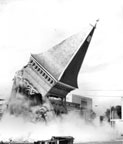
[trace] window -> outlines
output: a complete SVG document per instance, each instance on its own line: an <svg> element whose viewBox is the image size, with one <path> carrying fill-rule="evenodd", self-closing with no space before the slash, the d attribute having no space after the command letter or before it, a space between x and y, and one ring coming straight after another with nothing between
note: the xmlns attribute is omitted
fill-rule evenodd
<svg viewBox="0 0 123 144"><path fill-rule="evenodd" d="M35 66L35 70L36 69L39 67Z"/></svg>
<svg viewBox="0 0 123 144"><path fill-rule="evenodd" d="M53 81L52 79L50 83L51 83L52 85Z"/></svg>
<svg viewBox="0 0 123 144"><path fill-rule="evenodd" d="M47 79L48 77L46 74L45 78Z"/></svg>
<svg viewBox="0 0 123 144"><path fill-rule="evenodd" d="M82 108L87 108L87 101L83 100L81 100L81 104Z"/></svg>
<svg viewBox="0 0 123 144"><path fill-rule="evenodd" d="M30 63L33 63L33 60L30 60Z"/></svg>
<svg viewBox="0 0 123 144"><path fill-rule="evenodd" d="M38 68L38 71L40 71L40 68Z"/></svg>
<svg viewBox="0 0 123 144"><path fill-rule="evenodd" d="M35 66L35 63L33 63L32 66Z"/></svg>
<svg viewBox="0 0 123 144"><path fill-rule="evenodd" d="M90 34L87 39L87 42L90 42L91 38Z"/></svg>
<svg viewBox="0 0 123 144"><path fill-rule="evenodd" d="M45 73L43 73L43 76L45 76Z"/></svg>

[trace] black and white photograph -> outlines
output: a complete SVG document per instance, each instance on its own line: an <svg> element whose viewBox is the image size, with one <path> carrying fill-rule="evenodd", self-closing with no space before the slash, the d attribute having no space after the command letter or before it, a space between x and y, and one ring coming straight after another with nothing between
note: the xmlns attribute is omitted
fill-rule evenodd
<svg viewBox="0 0 123 144"><path fill-rule="evenodd" d="M0 0L0 144L123 144L123 39L123 0Z"/></svg>

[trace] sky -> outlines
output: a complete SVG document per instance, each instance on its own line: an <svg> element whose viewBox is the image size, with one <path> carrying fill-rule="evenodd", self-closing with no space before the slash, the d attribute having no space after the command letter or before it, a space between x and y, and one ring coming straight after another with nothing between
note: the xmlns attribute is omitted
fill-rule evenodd
<svg viewBox="0 0 123 144"><path fill-rule="evenodd" d="M11 90L12 80L16 71L20 70L23 66L27 64L31 53L35 54L43 52L62 41L66 38L82 30L86 27L90 25L95 23L96 19L100 19L94 34L90 45L78 77L79 90L74 92L77 93L88 96L94 96L93 99L100 104L101 103L111 103L112 100L116 101L120 99L123 94L123 52L123 44L122 40L123 34L123 0L56 0L14 0L0 0L0 67L1 65L0 74L0 96L8 96ZM111 96L110 98L106 96Z"/></svg>

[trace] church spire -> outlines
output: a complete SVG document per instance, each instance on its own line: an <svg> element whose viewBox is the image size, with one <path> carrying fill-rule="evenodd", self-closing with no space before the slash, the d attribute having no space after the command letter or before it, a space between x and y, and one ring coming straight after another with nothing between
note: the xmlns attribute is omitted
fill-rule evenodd
<svg viewBox="0 0 123 144"><path fill-rule="evenodd" d="M76 88L78 87L77 83L77 79L80 68L82 64L87 51L89 45L95 29L96 27L96 23L94 26L90 26L86 29L80 33L74 35L66 39L59 44L53 47L47 51L43 53L39 54L32 55L32 56L43 69L57 82L59 82L70 86L74 88Z"/></svg>
<svg viewBox="0 0 123 144"><path fill-rule="evenodd" d="M63 83L67 84L76 88L78 88L77 79L79 71L84 59L89 45L95 29L96 27L96 25L98 21L97 21L95 25L95 26L92 27L92 29L85 39L84 41L73 56L71 60L69 62L66 68L61 75L59 81Z"/></svg>

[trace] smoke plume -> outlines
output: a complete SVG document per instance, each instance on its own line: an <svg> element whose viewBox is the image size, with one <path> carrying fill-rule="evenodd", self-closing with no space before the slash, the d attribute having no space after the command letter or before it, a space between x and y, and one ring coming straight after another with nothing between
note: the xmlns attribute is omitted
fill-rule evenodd
<svg viewBox="0 0 123 144"><path fill-rule="evenodd" d="M16 95L11 97L4 108L4 112L0 122L0 140L5 141L10 141L10 139L14 141L24 142L25 141L31 142L50 139L53 136L73 136L75 140L73 141L76 142L80 142L101 141L105 141L114 140L116 139L118 135L117 131L113 128L107 123L100 124L99 120L98 118L93 121L90 122L85 120L80 114L74 111L69 112L68 114L64 114L58 117L55 116L52 111L47 111L46 121L40 117L40 112L38 116L36 112L39 108L39 105L35 106L30 100L26 98L26 96L21 93L15 92L17 91L12 91L13 93L12 94L16 93ZM50 107L49 106L49 102L45 101L42 106ZM16 90L16 88L13 89Z"/></svg>
<svg viewBox="0 0 123 144"><path fill-rule="evenodd" d="M78 113L74 112L70 112L70 113L66 115L62 115L61 117L55 117L51 120L46 122L38 121L33 121L33 122L29 119L33 118L29 116L28 119L25 119L21 116L23 115L18 116L14 115L10 115L10 113L6 112L5 113L2 118L0 124L0 140L4 141L8 141L11 139L14 141L28 141L32 142L40 140L45 140L49 139L53 136L72 136L76 139L73 141L77 142L81 142L100 141L104 141L113 140L117 138L117 131L108 124L106 123L100 125L98 120L96 120L91 123L86 122Z"/></svg>

